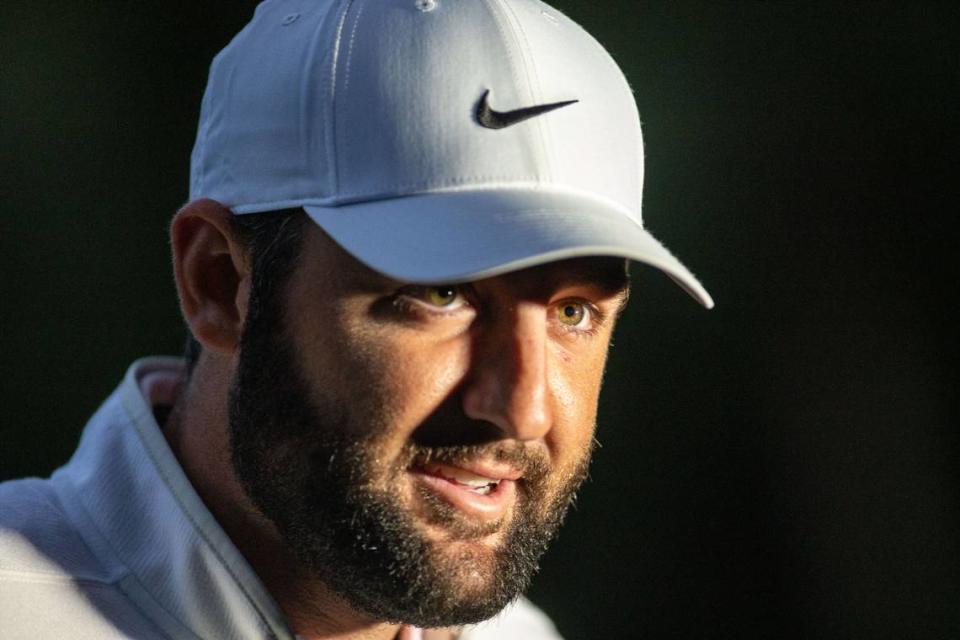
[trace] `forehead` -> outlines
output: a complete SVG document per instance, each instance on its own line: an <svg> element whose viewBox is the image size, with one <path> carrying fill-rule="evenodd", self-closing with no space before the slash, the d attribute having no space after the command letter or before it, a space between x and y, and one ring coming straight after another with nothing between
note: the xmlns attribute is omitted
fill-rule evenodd
<svg viewBox="0 0 960 640"><path fill-rule="evenodd" d="M604 294L618 294L629 289L628 261L622 257L600 256L588 256L551 262L476 281L477 286L485 284L507 286L518 291L553 289L575 286L591 287ZM394 279L371 269L337 244L332 238L317 225L308 223L302 254L302 267L309 270L321 270L325 273L322 281L326 283L336 283L353 288L393 289L412 284L444 284L443 281L413 283Z"/></svg>

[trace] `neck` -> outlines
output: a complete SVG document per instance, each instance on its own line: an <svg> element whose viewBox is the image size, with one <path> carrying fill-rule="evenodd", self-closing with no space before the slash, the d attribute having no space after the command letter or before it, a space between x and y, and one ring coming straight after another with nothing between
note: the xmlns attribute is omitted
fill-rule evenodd
<svg viewBox="0 0 960 640"><path fill-rule="evenodd" d="M230 455L227 401L230 376L221 372L211 358L202 357L189 382L182 391L163 428L166 439L189 480L208 509L252 567L286 616L293 632L304 640L386 640L398 637L399 626L381 622L357 611L324 584L299 570L300 565L289 553L275 527L251 504L234 472Z"/></svg>

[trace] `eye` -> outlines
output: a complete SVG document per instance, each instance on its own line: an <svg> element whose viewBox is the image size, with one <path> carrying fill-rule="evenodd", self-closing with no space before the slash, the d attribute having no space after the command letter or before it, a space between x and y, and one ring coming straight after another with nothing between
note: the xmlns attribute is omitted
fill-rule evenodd
<svg viewBox="0 0 960 640"><path fill-rule="evenodd" d="M414 304L422 310L440 313L449 313L470 305L463 287L458 285L412 285L401 290L396 300L397 304L405 305Z"/></svg>
<svg viewBox="0 0 960 640"><path fill-rule="evenodd" d="M589 310L585 304L577 301L568 301L558 305L557 310L558 318L561 323L569 327L579 327L589 315Z"/></svg>
<svg viewBox="0 0 960 640"><path fill-rule="evenodd" d="M443 286L431 286L423 287L421 296L424 301L436 307L449 307L457 303L461 296L460 290L454 286L441 285Z"/></svg>

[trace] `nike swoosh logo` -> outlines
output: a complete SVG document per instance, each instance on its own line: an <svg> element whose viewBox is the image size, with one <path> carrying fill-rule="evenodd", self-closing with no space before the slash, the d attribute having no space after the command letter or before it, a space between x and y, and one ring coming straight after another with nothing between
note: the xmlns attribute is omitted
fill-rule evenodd
<svg viewBox="0 0 960 640"><path fill-rule="evenodd" d="M488 96L491 90L487 89L483 94L476 106L475 115L478 122L483 127L496 130L505 128L546 113L578 102L578 100L571 100L553 103L532 106L504 112L495 111L488 105Z"/></svg>

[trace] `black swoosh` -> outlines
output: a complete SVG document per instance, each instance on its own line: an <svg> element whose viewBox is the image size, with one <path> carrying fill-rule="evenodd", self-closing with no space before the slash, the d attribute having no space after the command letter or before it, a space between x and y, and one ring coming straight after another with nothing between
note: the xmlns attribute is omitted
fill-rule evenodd
<svg viewBox="0 0 960 640"><path fill-rule="evenodd" d="M476 118L479 124L486 128L495 130L505 128L534 117L578 102L578 100L571 100L553 103L532 106L504 112L498 112L489 107L488 101L489 89L484 92L475 109Z"/></svg>

